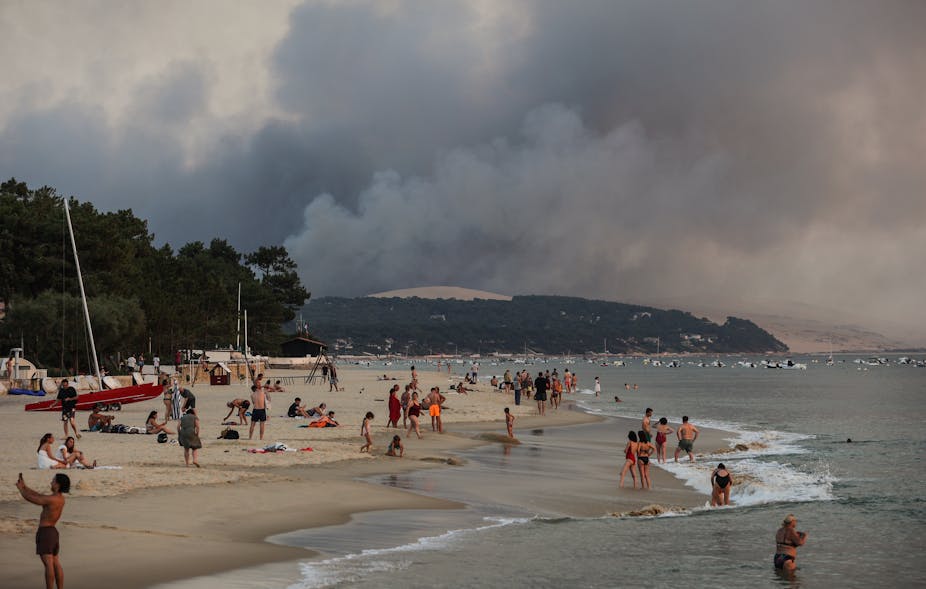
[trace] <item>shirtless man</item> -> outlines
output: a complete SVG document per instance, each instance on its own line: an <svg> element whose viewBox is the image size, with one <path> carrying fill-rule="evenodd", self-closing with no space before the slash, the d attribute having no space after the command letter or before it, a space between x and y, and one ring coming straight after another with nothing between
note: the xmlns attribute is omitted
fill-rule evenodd
<svg viewBox="0 0 926 589"><path fill-rule="evenodd" d="M226 404L229 409L228 413L222 420L224 423L237 409L238 413L239 425L248 425L246 413L250 406L250 402L245 399L236 398Z"/></svg>
<svg viewBox="0 0 926 589"><path fill-rule="evenodd" d="M91 431L97 431L103 428L111 425L115 415L106 415L101 413L102 406L97 402L88 418L88 429Z"/></svg>
<svg viewBox="0 0 926 589"><path fill-rule="evenodd" d="M45 495L39 493L26 485L20 472L16 485L23 498L34 504L42 506L38 530L36 536L36 554L40 557L45 569L45 581L46 589L51 589L56 586L62 589L64 584L63 570L59 558L59 535L55 526L61 516L65 503L64 493L69 492L70 480L67 475L60 473L56 474L50 483L51 494Z"/></svg>
<svg viewBox="0 0 926 589"><path fill-rule="evenodd" d="M652 441L653 438L651 430L651 419L653 412L653 408L647 408L642 422L642 431L644 431L647 439L643 441L648 443Z"/></svg>
<svg viewBox="0 0 926 589"><path fill-rule="evenodd" d="M259 434L260 439L263 440L265 431L265 425L267 417L266 410L266 392L256 384L251 385L251 400L252 408L251 422L249 430L249 440L252 439L256 423L260 423Z"/></svg>
<svg viewBox="0 0 926 589"><path fill-rule="evenodd" d="M697 428L689 423L689 416L683 416L681 425L676 432L678 440L678 446L675 453L675 462L678 462L679 455L684 450L689 456L690 462L694 462L693 449L693 442L697 439L699 432Z"/></svg>
<svg viewBox="0 0 926 589"><path fill-rule="evenodd" d="M430 393L425 399L426 404L428 404L429 412L431 418L432 430L442 433L441 406L446 399L446 397L439 393L439 387L432 387Z"/></svg>

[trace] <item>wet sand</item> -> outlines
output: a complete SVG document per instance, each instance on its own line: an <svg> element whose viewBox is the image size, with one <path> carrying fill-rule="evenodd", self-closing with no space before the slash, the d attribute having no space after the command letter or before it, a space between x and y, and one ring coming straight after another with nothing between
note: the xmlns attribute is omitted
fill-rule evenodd
<svg viewBox="0 0 926 589"><path fill-rule="evenodd" d="M445 435L430 432L429 417L422 416L423 440L405 438L406 458L398 459L382 455L394 431L385 429L387 389L393 382L378 382L371 371L340 370L348 391L327 394L327 387L299 387L274 397L272 415L282 414L295 394L311 405L325 399L345 427L325 429L298 428L295 421L273 416L266 442L281 441L294 448L313 447L313 451L260 455L241 451L260 444L245 440L216 440L226 400L244 395L244 387L195 387L203 432L202 469L183 468L181 448L156 443L151 435L85 434L77 446L104 464L116 464L120 470L68 471L74 485L60 524L63 563L68 587L97 587L102 584L141 587L262 564L306 558L307 549L266 542L269 535L347 522L354 513L402 509L456 509L491 487L495 504L520 506L526 511L594 516L637 509L653 503L683 506L702 505L706 499L668 474L653 467L654 491L615 489L619 454L633 421L614 421L613 432L591 428L588 435L600 437L600 455L577 462L585 476L559 476L556 465L568 464L569 437L555 432L568 431L582 439L582 429L562 426L600 422L599 418L564 408L539 418L533 403L515 407L509 398L483 385L471 396L448 395ZM5 571L4 587L31 587L41 580L41 565L34 553L34 528L39 509L20 498L13 485L20 470L31 487L44 492L54 472L34 470L36 444L46 430L60 437L61 427L57 413L23 413L20 399L0 399L0 416L9 426L0 431L0 443L10 449L0 461L0 479L9 481L0 490L0 566ZM457 502L413 487L386 486L360 480L382 475L420 477L419 471L446 486L468 467L450 466L447 460L482 446L489 455L523 451L511 469L530 464L538 445L508 446L479 438L485 432L504 433L501 408L510 406L518 418L515 436L532 443L541 429L554 446L540 451L552 457L546 463L551 492L538 501L525 503L526 489L517 485L492 485L488 479L469 476L454 484L460 493ZM359 454L359 424L366 409L377 413L374 455ZM141 425L149 410L164 408L158 400L124 407L116 421ZM705 431L698 443L702 449L727 447L722 433ZM421 371L422 385L447 387L447 375Z"/></svg>

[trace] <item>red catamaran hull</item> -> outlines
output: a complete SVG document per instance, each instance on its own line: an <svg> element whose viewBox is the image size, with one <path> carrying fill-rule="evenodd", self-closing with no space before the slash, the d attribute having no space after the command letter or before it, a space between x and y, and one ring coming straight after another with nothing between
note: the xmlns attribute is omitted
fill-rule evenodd
<svg viewBox="0 0 926 589"><path fill-rule="evenodd" d="M156 383L146 383L146 384L92 392L78 395L76 409L81 410L92 410L95 404L99 403L106 404L111 404L115 403L126 404L150 400L162 394L163 387ZM24 405L26 411L61 411L61 401L54 399Z"/></svg>

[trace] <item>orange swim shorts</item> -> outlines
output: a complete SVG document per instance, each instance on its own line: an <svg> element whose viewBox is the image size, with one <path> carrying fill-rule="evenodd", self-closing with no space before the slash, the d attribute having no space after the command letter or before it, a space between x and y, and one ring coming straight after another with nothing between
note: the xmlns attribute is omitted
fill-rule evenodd
<svg viewBox="0 0 926 589"><path fill-rule="evenodd" d="M429 415L433 417L436 416L440 416L441 412L440 405L436 404L432 404L429 408Z"/></svg>

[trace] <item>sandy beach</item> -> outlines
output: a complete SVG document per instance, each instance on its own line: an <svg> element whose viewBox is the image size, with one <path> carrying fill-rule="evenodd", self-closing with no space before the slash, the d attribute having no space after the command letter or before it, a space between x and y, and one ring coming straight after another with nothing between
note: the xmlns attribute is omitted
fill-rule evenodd
<svg viewBox="0 0 926 589"><path fill-rule="evenodd" d="M493 442L485 433L504 434L503 407L510 407L517 418L516 438L536 428L567 427L601 420L566 405L539 418L533 401L515 407L512 398L481 384L470 396L450 392L447 374L432 370L420 370L421 387L439 386L448 397L443 414L446 434L431 433L428 415L422 415L422 441L386 427L388 389L407 380L406 370L387 372L398 381L379 381L382 375L370 370L340 369L342 392L328 392L328 385L297 385L274 395L264 442L247 439L247 427L238 427L242 440L217 440L228 400L247 397L244 385L195 387L204 447L199 456L203 468L185 468L180 446L156 443L155 436L85 433L77 447L107 469L69 469L73 487L60 523L62 559L68 587L112 585L139 587L265 563L305 558L308 551L266 542L268 536L289 531L346 522L353 513L393 509L455 509L461 504L358 480L364 477L422 469L452 469L456 452ZM41 565L34 553L34 532L39 509L20 498L14 484L19 471L32 488L45 492L54 471L37 471L35 453L41 435L51 431L60 442L63 431L58 413L25 413L21 407L28 401L14 397L0 397L0 414L3 418L0 440L8 451L0 457L0 502L0 564L5 572L4 587L33 587L41 580ZM640 427L638 422L619 420L605 457L615 472L614 485L599 490L606 500L569 502L568 485L536 509L586 516L631 511L652 504L695 507L707 499L662 470L652 469L655 491L617 489L616 478L627 429ZM298 427L307 421L281 417L297 395L310 407L325 401L344 427L322 429ZM122 407L115 423L142 426L150 410L164 411L160 399ZM360 454L359 424L367 410L376 413L373 454ZM723 432L703 430L698 447L708 452L728 446ZM401 459L383 455L393 434L402 434L407 454ZM244 451L280 441L290 448L313 450L259 454ZM80 412L79 425L86 426L87 412ZM270 379L288 373L269 372Z"/></svg>

